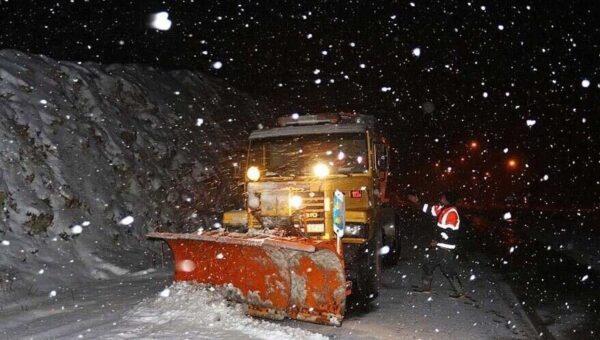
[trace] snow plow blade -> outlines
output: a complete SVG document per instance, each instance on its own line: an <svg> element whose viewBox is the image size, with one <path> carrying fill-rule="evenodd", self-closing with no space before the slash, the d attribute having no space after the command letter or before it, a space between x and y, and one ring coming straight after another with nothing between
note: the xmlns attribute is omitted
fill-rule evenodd
<svg viewBox="0 0 600 340"><path fill-rule="evenodd" d="M279 320L285 317L322 324L339 326L343 320L347 290L343 258L340 254L336 253L335 241L324 241L295 237L283 237L212 231L200 234L149 233L147 237L162 239L167 242L173 254L175 265L174 281L193 281L218 287L224 287L226 298L248 304L248 315Z"/></svg>

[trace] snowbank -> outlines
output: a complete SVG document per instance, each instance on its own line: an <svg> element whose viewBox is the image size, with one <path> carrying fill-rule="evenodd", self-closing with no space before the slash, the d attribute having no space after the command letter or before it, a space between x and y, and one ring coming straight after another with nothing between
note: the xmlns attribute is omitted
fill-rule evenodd
<svg viewBox="0 0 600 340"><path fill-rule="evenodd" d="M218 291L214 291L198 285L190 285L186 283L177 283L166 289L156 296L142 302L126 314L120 322L115 325L113 330L101 337L106 339L125 338L163 338L167 339L188 338L235 339L247 338L270 339L309 339L313 340L326 339L324 336L299 329L245 316L244 305L226 301Z"/></svg>
<svg viewBox="0 0 600 340"><path fill-rule="evenodd" d="M236 181L234 177L237 150L244 149L246 134L261 122L257 103L218 80L188 71L164 71L137 65L102 65L91 63L59 62L43 56L32 55L12 50L1 50L0 55L0 205L3 211L0 232L0 301L20 290L31 294L54 290L91 279L104 279L154 266L161 257L159 245L147 241L143 235L159 226L164 230L210 226L221 209L231 206Z"/></svg>

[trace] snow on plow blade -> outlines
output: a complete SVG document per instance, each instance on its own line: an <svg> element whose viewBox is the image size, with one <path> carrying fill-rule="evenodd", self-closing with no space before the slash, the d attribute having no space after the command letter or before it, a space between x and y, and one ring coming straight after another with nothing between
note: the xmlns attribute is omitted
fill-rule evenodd
<svg viewBox="0 0 600 340"><path fill-rule="evenodd" d="M173 253L175 265L175 281L194 281L199 283L226 287L227 298L248 304L248 315L280 320L286 317L322 324L340 325L344 315L346 296L346 285L343 258L335 252L335 241L324 241L293 237L280 237L264 235L253 235L213 231L202 234L149 233L147 237L163 239L168 243Z"/></svg>

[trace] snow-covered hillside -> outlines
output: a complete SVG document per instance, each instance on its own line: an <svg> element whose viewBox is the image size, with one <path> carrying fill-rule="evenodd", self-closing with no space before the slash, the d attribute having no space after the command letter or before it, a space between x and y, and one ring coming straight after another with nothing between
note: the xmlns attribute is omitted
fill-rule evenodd
<svg viewBox="0 0 600 340"><path fill-rule="evenodd" d="M188 71L167 72L138 65L102 65L91 63L58 62L49 58L3 49L0 53L0 205L2 209L0 228L0 296L5 298L23 291L36 294L93 279L103 279L152 267L161 259L160 247L146 240L144 235L158 226L166 230L212 226L220 210L232 205L232 194L236 186L235 173L236 152L244 147L246 134L262 122L257 103L218 80Z"/></svg>

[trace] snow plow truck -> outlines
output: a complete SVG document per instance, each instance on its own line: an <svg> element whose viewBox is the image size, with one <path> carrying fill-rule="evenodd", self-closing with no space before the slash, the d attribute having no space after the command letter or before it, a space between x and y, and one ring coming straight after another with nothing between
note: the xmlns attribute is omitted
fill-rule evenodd
<svg viewBox="0 0 600 340"><path fill-rule="evenodd" d="M257 130L251 133L243 183L245 208L224 213L222 228L194 233L150 233L148 237L166 240L172 252L175 264L174 281L191 281L221 288L227 298L246 303L248 315L274 319L292 318L321 324L342 325L348 295L358 303L367 303L378 296L381 261L396 262L400 255L400 232L395 213L386 203L386 187L388 172L389 146L376 130L374 117L350 113L328 113L324 114L280 117L275 128Z"/></svg>

